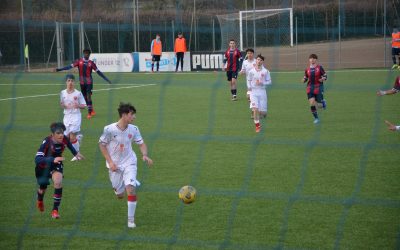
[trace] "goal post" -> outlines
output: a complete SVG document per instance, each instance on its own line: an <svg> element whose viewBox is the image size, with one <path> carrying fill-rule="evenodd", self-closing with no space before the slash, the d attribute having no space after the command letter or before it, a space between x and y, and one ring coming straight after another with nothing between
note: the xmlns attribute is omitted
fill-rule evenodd
<svg viewBox="0 0 400 250"><path fill-rule="evenodd" d="M282 8L280 9L272 9L254 10L240 11L236 13L221 15L217 15L220 26L221 34L221 50L228 45L229 39L235 39L238 47L243 51L245 46L249 47L286 46L293 46L293 8ZM249 40L254 40L250 44ZM249 35L252 39L248 39Z"/></svg>

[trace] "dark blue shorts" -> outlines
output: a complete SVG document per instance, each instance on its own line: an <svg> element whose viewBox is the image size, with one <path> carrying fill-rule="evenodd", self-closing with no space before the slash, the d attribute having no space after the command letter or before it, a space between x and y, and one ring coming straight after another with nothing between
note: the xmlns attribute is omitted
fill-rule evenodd
<svg viewBox="0 0 400 250"><path fill-rule="evenodd" d="M56 171L62 173L63 173L63 164L61 163L59 164L51 164L51 166L49 167L42 168L38 166L35 167L35 174L37 181L38 185L48 185L50 184L49 180L52 176L52 173Z"/></svg>
<svg viewBox="0 0 400 250"><path fill-rule="evenodd" d="M315 98L315 100L319 103L321 103L324 98L323 95L323 93L316 94L312 93L307 93L307 97L308 99Z"/></svg>
<svg viewBox="0 0 400 250"><path fill-rule="evenodd" d="M231 78L237 79L238 73L237 71L227 71L227 80L230 81L233 79Z"/></svg>
<svg viewBox="0 0 400 250"><path fill-rule="evenodd" d="M400 57L400 48L393 48L392 46L392 55L399 55Z"/></svg>
<svg viewBox="0 0 400 250"><path fill-rule="evenodd" d="M155 61L160 61L160 57L162 56L159 55L153 55L152 58L153 63Z"/></svg>

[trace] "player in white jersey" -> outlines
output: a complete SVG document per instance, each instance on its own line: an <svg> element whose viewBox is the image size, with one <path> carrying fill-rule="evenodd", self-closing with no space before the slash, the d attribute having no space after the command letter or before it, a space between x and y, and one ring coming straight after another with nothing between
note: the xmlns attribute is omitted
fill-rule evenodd
<svg viewBox="0 0 400 250"><path fill-rule="evenodd" d="M263 67L264 58L261 54L256 57L256 66L248 72L248 84L251 89L250 97L250 101L253 113L254 121L257 134L261 129L260 120L260 116L266 117L267 111L267 100L266 85L270 85L272 83L270 73L265 67Z"/></svg>
<svg viewBox="0 0 400 250"><path fill-rule="evenodd" d="M66 128L64 133L69 139L73 146L78 153L80 150L80 143L82 138L82 134L80 133L81 119L81 113L80 109L83 109L87 107L85 100L81 92L75 89L74 84L75 82L75 78L73 74L67 74L66 77L66 89L61 91L60 96L60 104L64 111L64 117L63 122ZM71 161L78 160L75 156Z"/></svg>
<svg viewBox="0 0 400 250"><path fill-rule="evenodd" d="M106 161L106 165L109 170L109 175L112 186L117 197L121 199L125 196L125 191L127 192L128 208L128 227L132 228L136 227L134 219L137 201L136 191L137 179L136 181L137 171L137 158L135 153L132 148L132 142L138 145L142 155L142 160L146 162L148 166L151 166L153 162L147 155L147 147L143 140L138 127L134 125L130 124L136 117L136 109L129 103L120 103L118 110L120 119L115 123L105 126L99 141L99 147Z"/></svg>
<svg viewBox="0 0 400 250"><path fill-rule="evenodd" d="M247 93L247 98L250 103L250 97L251 89L247 78L248 72L256 66L256 61L254 57L254 51L252 48L248 48L246 51L246 60L243 61L242 67L240 73L240 74L244 74L246 75Z"/></svg>

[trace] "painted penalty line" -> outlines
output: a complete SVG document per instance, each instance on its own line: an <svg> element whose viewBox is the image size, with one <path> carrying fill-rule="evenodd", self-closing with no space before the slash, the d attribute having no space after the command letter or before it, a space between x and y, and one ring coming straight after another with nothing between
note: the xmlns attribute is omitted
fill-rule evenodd
<svg viewBox="0 0 400 250"><path fill-rule="evenodd" d="M40 97L55 96L60 95L60 93L55 93L57 94L45 94L41 95L25 96L18 97L6 98L0 99L0 101L15 100L19 99L34 98ZM133 88L142 87L153 86L157 84L142 84L144 85L139 85L124 87L109 88L103 89L93 90L93 92L107 91L112 90L126 89Z"/></svg>

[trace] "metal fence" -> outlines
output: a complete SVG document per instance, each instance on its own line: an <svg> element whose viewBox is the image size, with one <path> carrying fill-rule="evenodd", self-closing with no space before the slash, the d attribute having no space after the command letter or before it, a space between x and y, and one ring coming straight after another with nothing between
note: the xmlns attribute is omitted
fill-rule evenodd
<svg viewBox="0 0 400 250"><path fill-rule="evenodd" d="M200 14L190 20L185 20L177 26L171 19L161 17L157 19L144 16L140 16L140 24L137 31L130 21L118 23L104 23L100 21L93 23L71 23L59 22L62 30L63 60L68 63L81 56L82 47L89 47L96 53L134 52L134 34L137 34L138 44L137 51L149 51L151 41L157 33L161 35L164 51L172 51L174 40L178 31L182 31L188 43L188 48L192 51L216 51L226 49L221 47L221 32L219 23L217 18ZM393 11L389 12L376 11L366 12L348 11L344 10L327 12L327 11L304 10L294 9L295 25L294 29L297 44L326 41L337 41L341 39L352 39L378 37L389 37L393 27L398 21ZM23 39L29 47L29 58L32 67L45 68L57 63L56 28L56 21L37 20L11 21L0 20L0 36L1 66L14 65L25 65ZM264 27L255 27L256 33L265 33ZM252 21L245 25L249 30L253 30ZM267 46L280 46L280 44L270 44ZM245 38L249 39L246 33Z"/></svg>

